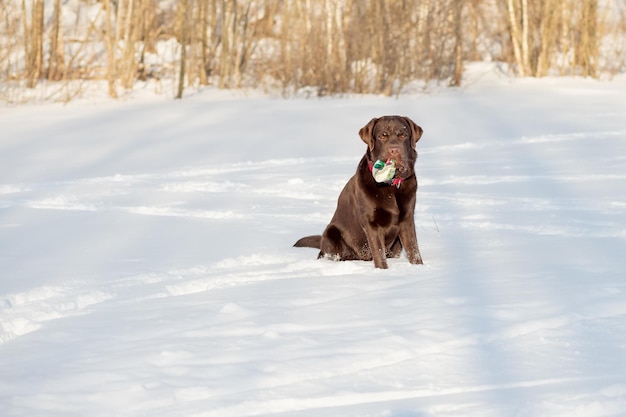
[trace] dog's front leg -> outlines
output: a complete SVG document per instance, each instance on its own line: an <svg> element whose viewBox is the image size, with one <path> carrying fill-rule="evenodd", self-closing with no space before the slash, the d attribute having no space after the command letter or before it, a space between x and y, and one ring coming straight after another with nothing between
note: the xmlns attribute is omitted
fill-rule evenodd
<svg viewBox="0 0 626 417"><path fill-rule="evenodd" d="M388 268L386 257L385 241L384 232L381 228L370 225L370 226L365 229L372 256L373 261L376 268L384 269Z"/></svg>
<svg viewBox="0 0 626 417"><path fill-rule="evenodd" d="M409 262L413 264L424 264L420 253L417 239L416 235L415 224L414 220L412 216L408 216L400 225L400 240L406 252Z"/></svg>

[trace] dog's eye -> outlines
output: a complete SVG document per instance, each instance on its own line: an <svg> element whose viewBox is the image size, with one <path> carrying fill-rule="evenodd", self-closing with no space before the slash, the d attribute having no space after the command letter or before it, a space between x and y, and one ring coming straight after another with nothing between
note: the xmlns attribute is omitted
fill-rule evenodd
<svg viewBox="0 0 626 417"><path fill-rule="evenodd" d="M407 137L408 135L404 132L399 132L397 136L402 139L408 138Z"/></svg>
<svg viewBox="0 0 626 417"><path fill-rule="evenodd" d="M379 139L387 139L389 135L387 132L381 132L379 135Z"/></svg>

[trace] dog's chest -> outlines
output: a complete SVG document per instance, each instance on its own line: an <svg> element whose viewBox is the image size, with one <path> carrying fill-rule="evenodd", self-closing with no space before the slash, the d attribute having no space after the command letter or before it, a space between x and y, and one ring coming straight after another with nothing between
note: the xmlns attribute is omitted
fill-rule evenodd
<svg viewBox="0 0 626 417"><path fill-rule="evenodd" d="M371 218L371 222L379 226L388 227L397 224L399 220L400 210L397 199L397 195L391 190L389 190L390 186L385 188L381 188L374 196L375 202L372 207Z"/></svg>

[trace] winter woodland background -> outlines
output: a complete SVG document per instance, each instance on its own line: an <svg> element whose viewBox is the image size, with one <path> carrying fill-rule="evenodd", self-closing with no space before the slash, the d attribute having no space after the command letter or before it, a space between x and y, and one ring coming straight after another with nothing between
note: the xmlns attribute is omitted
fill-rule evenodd
<svg viewBox="0 0 626 417"><path fill-rule="evenodd" d="M9 103L37 100L69 101L100 80L111 97L118 97L146 80L157 92L182 98L185 88L213 85L223 88L253 87L288 96L299 94L322 95L353 93L398 94L434 81L457 86L463 82L464 63L479 61L502 63L502 69L523 76L568 75L607 78L626 70L626 1L620 0L199 0L0 0L0 100Z"/></svg>

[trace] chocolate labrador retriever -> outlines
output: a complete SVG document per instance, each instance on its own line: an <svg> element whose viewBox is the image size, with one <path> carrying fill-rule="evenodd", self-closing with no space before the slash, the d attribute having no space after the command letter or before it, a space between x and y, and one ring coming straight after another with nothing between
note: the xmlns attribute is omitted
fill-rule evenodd
<svg viewBox="0 0 626 417"><path fill-rule="evenodd" d="M424 130L407 117L395 116L384 116L372 120L358 132L361 138L368 146L366 153L359 163L356 173L349 180L339 195L337 208L331 221L322 235L308 236L297 241L294 246L299 247L311 247L320 249L319 257L328 257L334 260L373 260L376 268L388 268L386 259L390 257L398 257L404 247L409 261L413 264L423 264L417 241L414 219L414 211L416 199L417 183L414 166L417 157L416 144Z"/></svg>

